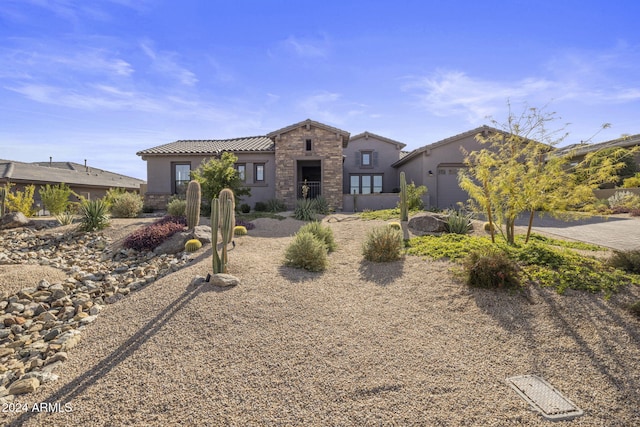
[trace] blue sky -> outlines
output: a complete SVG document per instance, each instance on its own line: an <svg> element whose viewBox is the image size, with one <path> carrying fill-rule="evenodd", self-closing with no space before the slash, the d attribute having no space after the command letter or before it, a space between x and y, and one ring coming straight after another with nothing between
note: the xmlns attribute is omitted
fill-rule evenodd
<svg viewBox="0 0 640 427"><path fill-rule="evenodd" d="M491 122L488 116L503 124L507 116L507 100L518 113L526 104L559 114L555 128L569 122L567 144L591 138L605 122L613 125L593 138L593 143L640 132L640 3L633 0L473 1L225 0L0 0L0 158L22 161L72 161L146 179L146 165L135 152L179 139L213 139L260 135L309 118L358 134L365 130L406 143L410 150Z"/></svg>

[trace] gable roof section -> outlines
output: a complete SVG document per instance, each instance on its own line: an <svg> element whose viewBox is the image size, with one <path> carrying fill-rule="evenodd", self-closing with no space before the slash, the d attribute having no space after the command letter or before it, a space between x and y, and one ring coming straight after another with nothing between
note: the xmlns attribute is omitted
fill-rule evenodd
<svg viewBox="0 0 640 427"><path fill-rule="evenodd" d="M41 184L52 183L64 183L68 185L74 185L113 188L118 187L130 189L138 189L145 181L135 178L99 169L70 162L54 162L58 166L50 165L46 162L27 163L0 159L0 180L5 181ZM68 167L62 167L65 163Z"/></svg>
<svg viewBox="0 0 640 427"><path fill-rule="evenodd" d="M594 144L580 143L558 148L556 152L558 154L570 154L573 156L580 156L585 154L603 149L615 147L616 148L628 148L640 145L640 134L628 136L612 140Z"/></svg>
<svg viewBox="0 0 640 427"><path fill-rule="evenodd" d="M346 147L349 141L350 133L346 131L333 127L327 125L322 123L308 119L298 123L285 127L267 134L267 137L275 141L276 138L280 135L297 129L301 127L308 127L312 126L331 132L335 132L337 136L342 136L342 143L343 147Z"/></svg>
<svg viewBox="0 0 640 427"><path fill-rule="evenodd" d="M505 133L505 132L489 126L485 125L459 134L453 136L419 148L412 151L391 165L393 167L398 167L404 164L423 153L435 148L455 142L470 136L473 136L486 131L498 133Z"/></svg>
<svg viewBox="0 0 640 427"><path fill-rule="evenodd" d="M349 141L353 141L362 138L367 139L371 137L396 146L399 150L403 148L407 145L395 140L378 135L367 131L359 134L351 137Z"/></svg>
<svg viewBox="0 0 640 427"><path fill-rule="evenodd" d="M274 151L274 141L264 135L231 139L215 140L180 140L151 148L137 152L136 154L143 157L157 155L212 155L223 151L240 152L255 152Z"/></svg>

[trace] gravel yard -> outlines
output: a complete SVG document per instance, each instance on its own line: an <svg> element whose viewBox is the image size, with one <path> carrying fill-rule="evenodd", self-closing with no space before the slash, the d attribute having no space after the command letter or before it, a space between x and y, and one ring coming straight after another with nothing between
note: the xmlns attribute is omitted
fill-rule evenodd
<svg viewBox="0 0 640 427"><path fill-rule="evenodd" d="M622 308L625 303L640 297L640 288L628 289L606 301L601 296L571 291L561 297L551 290L535 287L513 293L470 289L452 277L452 263L411 257L389 264L373 264L362 260L360 248L366 232L382 221L362 221L348 215L334 215L323 219L332 227L339 248L329 256L330 266L326 273L311 273L282 266L283 253L292 235L303 223L290 218L285 220L258 219L248 235L236 239L236 247L230 253L230 273L240 278L242 285L228 289L189 285L193 277L211 271L210 245L193 254L192 264L103 309L96 321L83 330L81 342L69 352L69 360L62 365L58 382L44 384L34 393L15 398L29 407L28 412L0 413L0 423L17 426L324 425L419 425L432 426L549 425L504 382L507 377L537 373L586 412L570 426L640 425L640 321ZM20 265L21 286L32 286L46 275L53 284L56 272L37 266ZM135 227L124 221L105 231L116 242ZM13 266L0 266L0 287L15 283L17 274ZM34 403L60 404L61 412L39 413L31 411Z"/></svg>

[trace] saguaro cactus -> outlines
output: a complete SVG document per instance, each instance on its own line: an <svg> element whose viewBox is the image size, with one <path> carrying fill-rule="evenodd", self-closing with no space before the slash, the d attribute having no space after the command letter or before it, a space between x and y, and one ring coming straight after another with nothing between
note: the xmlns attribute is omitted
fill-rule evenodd
<svg viewBox="0 0 640 427"><path fill-rule="evenodd" d="M191 230L198 226L200 219L201 191L201 187L198 181L193 180L189 182L186 193L186 212L187 226L189 230Z"/></svg>
<svg viewBox="0 0 640 427"><path fill-rule="evenodd" d="M7 189L3 187L0 187L0 216L4 215L6 207L7 195Z"/></svg>
<svg viewBox="0 0 640 427"><path fill-rule="evenodd" d="M228 241L231 242L233 238L233 230L235 226L235 196L232 190L228 188L225 188L220 191L219 196L220 201L221 217L221 221L223 220L222 216L224 211L227 207L227 201L231 202L230 209L230 228L228 234Z"/></svg>
<svg viewBox="0 0 640 427"><path fill-rule="evenodd" d="M212 266L214 274L226 272L228 262L227 249L233 238L233 232L235 224L235 217L233 197L233 191L226 189L220 192L220 199L216 198L212 199L211 222L213 255ZM217 249L218 239L218 232L220 232L222 249L219 254Z"/></svg>
<svg viewBox="0 0 640 427"><path fill-rule="evenodd" d="M404 172L400 172L400 217L401 221L408 221L408 210L407 191L407 187L406 180Z"/></svg>

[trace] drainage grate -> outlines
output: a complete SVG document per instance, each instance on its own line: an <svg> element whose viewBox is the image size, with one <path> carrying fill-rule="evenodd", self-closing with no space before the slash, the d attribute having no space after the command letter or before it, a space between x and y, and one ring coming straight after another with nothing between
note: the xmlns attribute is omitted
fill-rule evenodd
<svg viewBox="0 0 640 427"><path fill-rule="evenodd" d="M526 375L522 376L512 377L506 380L513 389L526 401L542 414L547 419L556 421L563 420L568 420L583 415L583 411L542 378L535 375Z"/></svg>

